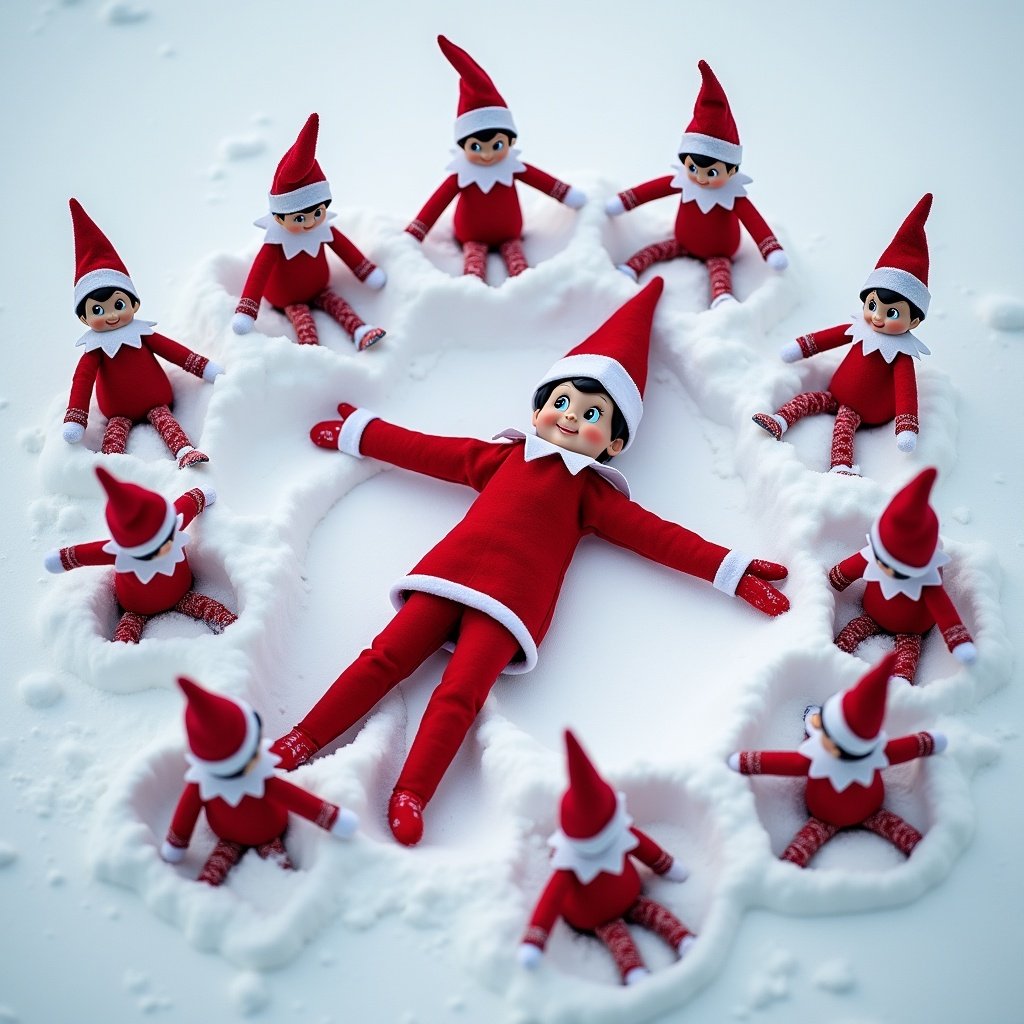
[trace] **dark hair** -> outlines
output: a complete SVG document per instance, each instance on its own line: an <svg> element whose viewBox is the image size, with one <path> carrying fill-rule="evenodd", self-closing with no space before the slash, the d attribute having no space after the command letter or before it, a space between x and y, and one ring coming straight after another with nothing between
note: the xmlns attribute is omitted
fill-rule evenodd
<svg viewBox="0 0 1024 1024"><path fill-rule="evenodd" d="M827 737L836 745L839 751L839 759L845 761L857 761L862 760L875 751L872 750L866 753L858 755L850 753L843 748L828 732L825 726L823 713L819 712L821 719L821 731Z"/></svg>
<svg viewBox="0 0 1024 1024"><path fill-rule="evenodd" d="M908 303L911 319L925 320L925 314L916 305L903 295L893 290L877 287L867 287L860 292L860 299L862 303L873 290L881 303L890 305L902 301Z"/></svg>
<svg viewBox="0 0 1024 1024"><path fill-rule="evenodd" d="M684 165L687 159L691 160L700 167L705 169L712 166L716 162L724 162L728 172L737 169L739 165L726 162L717 157L687 153L680 153L679 156Z"/></svg>
<svg viewBox="0 0 1024 1024"><path fill-rule="evenodd" d="M96 300L102 303L109 299L116 291L120 291L130 298L135 308L138 308L140 301L133 293L122 287L117 286L99 288L86 295L77 305L75 309L76 314L80 319L84 314L85 308L87 303L92 300Z"/></svg>
<svg viewBox="0 0 1024 1024"><path fill-rule="evenodd" d="M552 381L539 386L533 395L533 409L538 410L544 406L556 388L562 384L568 382L579 391L589 395L599 393L608 395L613 407L611 441L622 439L624 446L629 440L629 431L625 418L603 384L594 378L588 377L572 377ZM605 463L612 457L606 451L597 456L597 462Z"/></svg>
<svg viewBox="0 0 1024 1024"><path fill-rule="evenodd" d="M331 198L302 209L278 213L273 211L273 216L278 217L282 217L291 215L312 213L321 206L329 207L331 203Z"/></svg>
<svg viewBox="0 0 1024 1024"><path fill-rule="evenodd" d="M253 713L257 723L258 736L262 735L262 719L259 713L253 709ZM236 772L222 777L230 779L237 778L244 774L247 764ZM259 748L258 742L256 747L253 751L253 756L255 755Z"/></svg>
<svg viewBox="0 0 1024 1024"><path fill-rule="evenodd" d="M505 128L497 128L471 132L457 141L457 145L461 148L468 139L474 138L481 142L488 142L493 140L497 135L501 134L505 135L510 146L513 145L517 137L515 133Z"/></svg>
<svg viewBox="0 0 1024 1024"><path fill-rule="evenodd" d="M161 547L174 537L176 530L176 525L174 525L164 539L149 552L143 555L136 556L139 560L148 561L155 558Z"/></svg>

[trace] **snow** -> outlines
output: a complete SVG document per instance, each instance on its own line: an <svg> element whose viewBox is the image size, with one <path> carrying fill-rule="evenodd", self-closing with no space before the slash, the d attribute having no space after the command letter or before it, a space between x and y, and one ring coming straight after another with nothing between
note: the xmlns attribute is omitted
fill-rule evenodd
<svg viewBox="0 0 1024 1024"><path fill-rule="evenodd" d="M1017 863L1024 832L1015 783L1024 769L1019 671L1024 487L1015 439L1023 272L1021 204L980 200L956 156L978 156L999 136L1007 169L1023 154L992 97L1021 98L1019 7L990 2L969 22L955 5L858 5L856 19L812 5L650 8L629 27L610 9L525 3L502 13L463 3L361 12L357 20L324 3L308 15L321 38L292 46L295 5L7 4L0 13L0 67L17 100L0 117L24 159L3 161L0 179L32 225L7 234L0 298L9 362L1 413L8 498L0 563L7 696L0 734L0 897L15 927L4 928L0 1020L78 1020L86 1002L113 1022L153 1018L461 1021L892 1020L1011 1020L1024 995L1010 925L1024 910ZM182 866L157 858L184 769L178 673L252 700L273 736L291 726L391 615L387 589L467 508L461 489L314 449L306 431L344 398L416 429L484 437L523 420L535 378L636 290L613 264L669 230L668 200L609 220L602 203L619 189L666 172L695 95L700 56L719 72L739 122L751 194L792 257L785 274L768 271L747 241L735 273L739 303L706 312L703 269L686 261L664 266L644 421L621 468L638 502L713 539L788 564L791 613L773 622L706 586L596 541L581 544L535 672L500 682L428 811L425 843L408 851L389 838L382 809L444 656L435 656L330 753L297 771L295 781L358 812L364 827L346 844L298 821L288 836L295 874L248 856L218 892L193 881L213 838L201 827ZM979 663L966 670L930 635L916 688L893 692L889 733L937 727L951 737L946 753L887 772L887 804L927 834L910 861L863 832L839 837L802 873L776 859L803 819L792 780L737 777L724 762L739 747L796 747L802 708L852 681L887 648L872 640L851 659L829 641L856 609L858 587L834 596L822 571L857 548L886 497L925 464L940 469L934 500L950 556L947 584L978 645ZM70 308L73 261L67 197L76 195L112 239L143 292L143 316L227 369L213 386L172 370L182 423L213 457L208 467L179 473L150 429L138 429L115 471L173 498L192 486L216 487L219 498L189 529L198 587L241 613L221 637L176 614L152 622L138 649L110 645L115 613L104 569L46 574L46 550L107 535L95 467L99 422L74 449L59 438L79 329ZM625 991L600 945L557 927L540 970L527 975L514 960L520 934L547 874L546 849L565 775L560 731L569 723L628 801L634 818L691 869L687 882L648 884L700 937L682 965L654 936L638 935L652 977ZM920 366L922 436L914 454L899 453L887 428L857 439L863 479L827 476L828 418L803 421L776 444L749 417L827 379L834 355L787 366L776 353L797 334L840 322L901 218L930 189L933 311L918 333L933 352ZM320 349L299 349L285 320L264 305L254 334L238 339L228 328L276 161L311 109L321 112L320 161L331 180L341 228L388 271L388 286L374 293L337 269L340 291L389 337L362 356L323 318ZM490 288L462 278L447 219L419 246L401 233L448 163L457 84L432 40L443 31L488 67L516 113L524 156L585 190L591 202L576 214L536 194L524 195L531 271L509 282L492 256ZM66 85L86 54L90 75Z"/></svg>

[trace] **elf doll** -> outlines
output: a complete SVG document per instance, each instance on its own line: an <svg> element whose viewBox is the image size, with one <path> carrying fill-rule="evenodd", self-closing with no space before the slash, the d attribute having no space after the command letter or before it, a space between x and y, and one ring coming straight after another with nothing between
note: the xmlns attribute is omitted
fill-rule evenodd
<svg viewBox="0 0 1024 1024"><path fill-rule="evenodd" d="M272 858L284 869L294 869L283 842L291 812L304 817L337 838L350 839L358 825L357 815L276 776L274 769L277 759L268 751L269 741L261 740L261 717L244 700L208 691L186 677L177 678L186 699L185 726L188 742L186 782L160 851L163 860L175 864L183 860L201 811L218 840L197 879L218 887L249 848L255 848L261 858Z"/></svg>
<svg viewBox="0 0 1024 1024"><path fill-rule="evenodd" d="M295 329L299 344L319 344L319 337L310 307L323 310L342 327L361 352L385 337L385 330L365 323L346 300L329 287L330 273L325 248L330 247L360 281L376 291L385 285L387 276L330 222L336 215L327 211L332 199L330 187L317 161L318 114L311 113L293 145L279 162L268 198L270 213L254 222L265 231L265 240L248 274L231 326L236 334L245 335L253 329L262 297L285 314Z"/></svg>
<svg viewBox="0 0 1024 1024"><path fill-rule="evenodd" d="M114 592L122 613L112 639L116 642L139 643L146 620L159 613L175 611L201 621L217 634L238 618L216 599L194 592L192 574L185 548L190 538L183 530L217 498L214 491L195 488L182 495L173 505L161 495L133 483L119 480L100 466L95 470L107 495L106 518L113 539L74 545L49 552L44 559L45 568L55 574L90 565L114 565Z"/></svg>
<svg viewBox="0 0 1024 1024"><path fill-rule="evenodd" d="M463 250L464 274L486 279L487 252L497 249L511 278L528 268L522 245L523 220L515 183L520 181L577 210L586 203L585 193L518 159L520 150L514 148L518 133L510 111L487 73L463 50L443 36L438 36L439 47L460 76L460 94L454 132L456 145L455 158L446 168L452 172L405 230L421 242L450 203L457 198L453 231Z"/></svg>
<svg viewBox="0 0 1024 1024"><path fill-rule="evenodd" d="M789 601L767 581L784 578L787 568L709 542L630 501L624 477L605 463L632 443L642 414L650 329L663 282L657 277L594 333L551 368L538 384L529 434L506 429L491 442L416 433L385 422L366 410L339 405L343 419L317 423L310 433L315 444L359 457L369 457L475 489L479 494L463 520L392 588L392 601L399 610L388 626L337 679L301 723L273 746L287 769L301 763L361 719L382 697L440 647L454 645L454 654L429 702L389 804L389 824L399 842L418 843L423 831L423 812L499 674L528 672L538 661L538 647L548 629L565 572L583 535L594 534L663 564L698 577L774 616L787 611Z"/></svg>
<svg viewBox="0 0 1024 1024"><path fill-rule="evenodd" d="M617 268L635 281L653 263L686 256L703 261L709 272L711 308L734 299L732 287L732 260L740 246L740 224L750 233L762 257L773 270L782 271L788 266L788 258L772 231L747 196L744 186L753 180L738 170L742 155L738 132L726 95L710 67L703 59L698 65L703 80L691 120L681 140L678 151L681 164L673 176L665 176L623 191L607 202L605 210L614 217L650 201L678 194L680 198L673 238L644 247Z"/></svg>
<svg viewBox="0 0 1024 1024"><path fill-rule="evenodd" d="M930 301L928 286L929 255L924 228L933 197L927 193L910 213L861 289L862 310L849 322L789 342L779 353L784 361L792 362L847 344L853 345L834 373L825 391L803 393L788 401L774 414L756 413L752 420L778 440L795 422L811 414L835 414L830 472L842 475L860 475L854 459L854 434L861 425L876 426L895 421L896 446L905 453L915 450L919 426L915 361L930 352L911 332L924 320Z"/></svg>
<svg viewBox="0 0 1024 1024"><path fill-rule="evenodd" d="M622 793L616 793L595 768L573 734L565 731L569 782L560 804L559 828L549 839L555 869L534 910L519 949L519 962L530 970L539 964L552 927L561 916L576 931L594 935L609 949L624 985L634 984L650 974L627 927L627 922L653 930L683 958L695 941L695 936L670 910L646 896L634 858L668 881L683 882L689 876L686 868L640 829L634 828Z"/></svg>
<svg viewBox="0 0 1024 1024"><path fill-rule="evenodd" d="M863 640L878 633L894 634L896 658L895 675L913 684L920 655L923 634L937 624L950 652L963 664L973 664L977 657L975 645L942 584L941 567L951 560L942 550L937 517L928 500L938 471L930 467L920 473L895 495L870 528L864 548L830 568L828 581L836 591L844 591L853 581L862 578L866 581L862 604L864 612L845 625L834 641L841 650L852 654Z"/></svg>
<svg viewBox="0 0 1024 1024"><path fill-rule="evenodd" d="M859 827L881 835L908 857L922 838L917 829L883 806L885 791L881 773L886 767L943 752L948 742L940 732L921 732L889 740L883 729L888 682L897 658L891 653L850 688L831 696L821 708L810 707L805 716L806 739L796 751L743 751L729 755L729 767L744 775L806 776L805 801L811 816L779 858L802 868L841 829Z"/></svg>
<svg viewBox="0 0 1024 1024"><path fill-rule="evenodd" d="M74 197L69 202L74 232L76 268L74 295L76 315L89 329L75 344L85 348L75 371L62 433L69 445L80 442L84 435L94 386L99 409L107 419L101 450L105 454L124 454L132 425L148 420L155 428L181 469L208 461L208 456L195 448L172 413L174 398L172 385L158 360L158 356L211 383L223 370L217 363L152 330L155 323L135 318L140 305L138 292L115 249Z"/></svg>

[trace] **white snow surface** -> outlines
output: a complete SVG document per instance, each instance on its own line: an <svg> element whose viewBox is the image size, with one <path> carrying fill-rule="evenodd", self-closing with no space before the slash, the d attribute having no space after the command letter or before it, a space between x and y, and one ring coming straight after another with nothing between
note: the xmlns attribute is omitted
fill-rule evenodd
<svg viewBox="0 0 1024 1024"><path fill-rule="evenodd" d="M7 139L23 139L26 158L0 166L14 208L33 211L33 231L6 232L0 302L10 361L0 395L6 473L3 656L8 682L0 735L0 897L13 927L2 929L0 1018L21 1021L78 1020L87 1003L112 1022L157 1018L558 1022L887 1020L1013 1020L1024 994L1013 942L1024 903L1019 877L1022 689L1019 672L1024 489L1015 418L1024 354L980 294L1012 311L1022 303L1021 204L982 198L954 154L979 155L998 131L1011 169L1023 154L990 97L1024 93L1013 44L1024 24L1017 6L997 4L966 25L953 4L863 5L848 19L812 4L703 10L653 4L625 36L618 7L522 5L501 14L464 3L400 5L401 13L308 5L324 50L315 58L281 40L284 5L11 4L0 11L0 74L20 102L0 109ZM307 429L343 399L422 431L483 437L526 421L534 381L637 289L614 266L640 245L670 234L669 200L608 220L603 202L621 189L666 172L695 97L701 56L719 72L740 125L752 197L792 257L784 275L767 270L746 238L734 271L738 303L706 311L706 272L686 260L664 265L643 422L631 451L617 462L639 503L718 542L789 565L790 613L772 621L701 583L594 540L581 543L535 671L500 681L426 814L426 839L411 851L392 841L383 809L445 654L436 656L293 780L359 813L361 832L346 844L299 820L286 839L298 872L247 856L218 891L194 881L214 838L202 823L181 866L157 856L185 771L178 674L251 700L272 737L292 726L391 616L388 587L465 513L470 491L314 448ZM857 609L861 585L835 596L824 571L856 548L888 496L926 464L940 469L933 499L950 556L945 582L978 647L978 664L964 669L935 634L926 639L916 688L893 688L888 734L936 727L951 737L945 754L887 770L887 805L926 834L909 861L866 832L838 836L804 872L776 859L805 817L798 780L738 777L724 763L732 749L797 747L804 707L853 682L888 648L874 639L851 658L830 641ZM652 977L625 990L601 944L557 926L539 972L517 967L517 942L549 872L546 843L564 784L563 727L571 725L643 827L691 869L687 882L646 884L700 936L682 964L651 934L637 934ZM826 474L830 419L805 420L776 443L749 421L799 391L823 385L842 352L787 366L776 355L785 340L841 321L901 219L929 189L933 310L918 333L934 353L919 364L922 432L914 454L899 453L889 426L858 434L859 480ZM181 473L149 427L134 430L126 457L100 457L97 409L81 446L66 446L59 432L76 357L68 196L77 196L120 251L158 328L226 367L213 387L172 368L178 416L211 464ZM516 112L525 157L586 191L591 201L578 214L523 189L530 271L510 281L492 256L490 288L463 278L447 215L421 247L401 231L445 173L457 80L433 41L446 32L483 62ZM311 109L321 112L320 162L332 182L339 227L389 273L387 287L372 293L335 262L335 286L388 337L364 354L319 313L320 348L297 347L285 318L264 306L253 333L240 339L227 326L258 241L254 228L277 160ZM240 613L222 636L176 614L153 619L137 648L109 643L116 616L107 569L47 575L41 557L53 547L107 537L96 464L174 498L193 486L216 487L218 499L189 529L197 587ZM905 42L898 61L865 41L882 28ZM89 54L91 75L73 92L64 71ZM266 149L233 151L255 122ZM963 68L984 59L985 79Z"/></svg>

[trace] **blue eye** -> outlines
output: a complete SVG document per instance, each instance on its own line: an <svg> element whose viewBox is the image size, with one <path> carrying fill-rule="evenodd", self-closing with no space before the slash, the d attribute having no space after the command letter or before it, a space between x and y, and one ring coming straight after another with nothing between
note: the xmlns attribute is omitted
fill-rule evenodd
<svg viewBox="0 0 1024 1024"><path fill-rule="evenodd" d="M303 224L305 221L305 215L301 214L295 216L293 223L298 224Z"/></svg>
<svg viewBox="0 0 1024 1024"><path fill-rule="evenodd" d="M315 219L319 219L323 216L324 212L324 208L318 208L313 215Z"/></svg>
<svg viewBox="0 0 1024 1024"><path fill-rule="evenodd" d="M117 311L121 311L126 308L126 304L123 300L119 299L114 302L114 307Z"/></svg>
<svg viewBox="0 0 1024 1024"><path fill-rule="evenodd" d="M597 423L601 417L602 414L600 409L596 407L590 407L584 414L583 419L588 423Z"/></svg>
<svg viewBox="0 0 1024 1024"><path fill-rule="evenodd" d="M97 304L93 306L91 311L94 316L99 316L103 315L105 311L103 306Z"/></svg>
<svg viewBox="0 0 1024 1024"><path fill-rule="evenodd" d="M718 176L718 172L715 168L708 169L708 179L715 178Z"/></svg>
<svg viewBox="0 0 1024 1024"><path fill-rule="evenodd" d="M501 151L504 147L504 143L501 141L496 141L492 147L495 152Z"/></svg>
<svg viewBox="0 0 1024 1024"><path fill-rule="evenodd" d="M565 394L555 399L553 406L557 411L565 411L569 406L569 398Z"/></svg>
<svg viewBox="0 0 1024 1024"><path fill-rule="evenodd" d="M470 147L473 152L477 153L481 152L482 148L481 144L478 142L473 142Z"/></svg>
<svg viewBox="0 0 1024 1024"><path fill-rule="evenodd" d="M887 318L891 320L895 320L899 319L900 313L898 309L894 307L889 307L886 313Z"/></svg>

